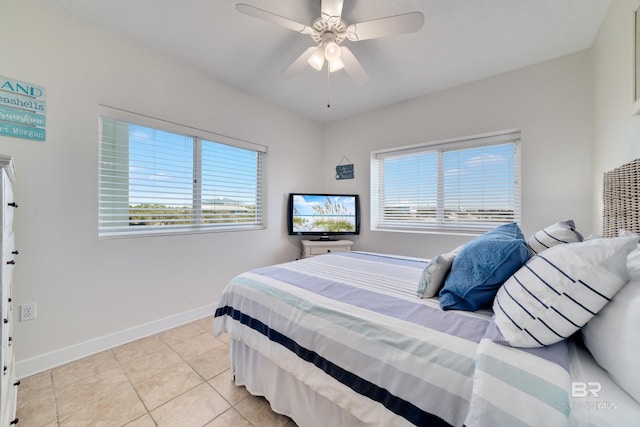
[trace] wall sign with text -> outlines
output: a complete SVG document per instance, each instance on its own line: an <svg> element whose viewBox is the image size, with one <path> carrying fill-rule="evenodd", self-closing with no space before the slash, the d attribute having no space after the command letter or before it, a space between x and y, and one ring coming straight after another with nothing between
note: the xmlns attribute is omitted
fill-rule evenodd
<svg viewBox="0 0 640 427"><path fill-rule="evenodd" d="M337 180L348 179L353 179L354 177L354 165L352 164L347 164L343 165L340 165L336 166L336 178Z"/></svg>
<svg viewBox="0 0 640 427"><path fill-rule="evenodd" d="M0 135L28 139L38 141L45 141L46 135L46 92L44 88L28 83L16 80L10 79L0 76Z"/></svg>
<svg viewBox="0 0 640 427"><path fill-rule="evenodd" d="M354 179L354 164L345 156L343 156L340 162L336 167L336 180L350 179ZM343 163L346 162L347 164Z"/></svg>

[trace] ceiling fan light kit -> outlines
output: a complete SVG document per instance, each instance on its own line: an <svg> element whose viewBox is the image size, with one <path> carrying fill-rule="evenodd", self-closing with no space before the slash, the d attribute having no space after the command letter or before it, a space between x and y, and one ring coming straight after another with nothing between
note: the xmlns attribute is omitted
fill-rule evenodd
<svg viewBox="0 0 640 427"><path fill-rule="evenodd" d="M328 64L328 72L332 73L343 69L357 84L365 84L368 80L368 74L347 46L341 45L342 41L348 40L353 42L384 37L418 31L424 23L424 15L420 12L413 12L347 25L342 19L343 0L321 0L321 16L314 21L311 26L299 23L271 12L243 3L236 4L236 8L240 13L270 22L288 29L310 36L316 45L307 49L288 67L283 72L283 77L289 78L294 76L304 69L307 64L319 71L323 70L325 59Z"/></svg>
<svg viewBox="0 0 640 427"><path fill-rule="evenodd" d="M310 65L315 69L319 71L322 70L324 63L325 59L325 55L324 50L320 47L318 47L309 58L308 61L309 65Z"/></svg>
<svg viewBox="0 0 640 427"><path fill-rule="evenodd" d="M341 51L339 46L335 42L331 41L330 41L325 44L324 49L325 58L330 62L339 60L341 55Z"/></svg>
<svg viewBox="0 0 640 427"><path fill-rule="evenodd" d="M329 65L329 72L334 72L342 70L344 67L344 62L339 58L337 59L329 62L328 67Z"/></svg>
<svg viewBox="0 0 640 427"><path fill-rule="evenodd" d="M340 46L330 39L328 42L322 42L308 59L308 63L316 70L321 71L323 67L325 59L327 60L330 73L331 72L339 71L344 68L344 64L341 59L342 51Z"/></svg>

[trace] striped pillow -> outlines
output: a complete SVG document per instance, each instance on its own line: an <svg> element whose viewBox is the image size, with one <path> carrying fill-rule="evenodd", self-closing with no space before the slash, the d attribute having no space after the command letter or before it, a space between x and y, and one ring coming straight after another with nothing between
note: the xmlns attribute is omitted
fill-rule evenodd
<svg viewBox="0 0 640 427"><path fill-rule="evenodd" d="M516 347L541 347L561 341L577 331L602 309L628 280L629 276L626 265L627 256L637 245L637 239L633 237L621 237L610 239L601 239L555 246L532 258L507 281L497 293L493 306L495 321L502 335L509 345Z"/></svg>
<svg viewBox="0 0 640 427"><path fill-rule="evenodd" d="M549 248L560 244L580 242L583 241L583 236L576 230L574 221L570 219L549 226L537 232L529 238L527 242L531 257L542 251Z"/></svg>

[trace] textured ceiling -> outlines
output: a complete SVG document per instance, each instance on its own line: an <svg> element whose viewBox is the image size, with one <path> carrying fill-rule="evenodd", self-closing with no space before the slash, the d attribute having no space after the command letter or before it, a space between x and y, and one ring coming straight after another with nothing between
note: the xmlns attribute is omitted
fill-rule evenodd
<svg viewBox="0 0 640 427"><path fill-rule="evenodd" d="M164 53L196 68L227 84L302 114L320 123L331 122L362 112L589 48L593 43L611 0L344 0L342 19L348 24L414 11L423 12L425 24L419 32L380 39L342 43L349 47L369 74L369 81L363 85L355 84L344 71L332 73L329 80L326 72L319 72L309 67L293 78L283 79L280 73L307 48L313 45L310 37L237 12L234 1L210 0L40 0L53 7L129 39L133 42ZM241 0L247 3L308 25L320 15L320 0Z"/></svg>

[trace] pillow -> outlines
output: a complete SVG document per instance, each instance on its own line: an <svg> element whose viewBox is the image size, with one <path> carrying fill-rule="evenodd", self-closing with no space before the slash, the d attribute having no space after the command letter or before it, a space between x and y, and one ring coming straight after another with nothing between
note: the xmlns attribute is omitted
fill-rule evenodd
<svg viewBox="0 0 640 427"><path fill-rule="evenodd" d="M583 236L576 230L574 221L570 219L549 226L533 234L528 240L528 244L531 257L542 251L551 247L561 244L579 242L583 241Z"/></svg>
<svg viewBox="0 0 640 427"><path fill-rule="evenodd" d="M627 281L628 277L626 262L627 256L638 244L635 237L620 237L611 239L601 239L555 246L532 258L506 282L497 294L493 306L495 322L504 338L512 347L539 347L549 345L562 340L577 331L596 314L601 310Z"/></svg>
<svg viewBox="0 0 640 427"><path fill-rule="evenodd" d="M638 358L640 351L640 334L638 330L640 323L640 248L636 248L629 255L627 259L627 267L631 279L597 315L592 318L582 330L584 343L600 366L607 370L614 381L638 402L640 402L640 375L631 374L637 372Z"/></svg>
<svg viewBox="0 0 640 427"><path fill-rule="evenodd" d="M418 286L417 295L421 298L430 298L435 296L439 292L443 285L446 277L450 270L456 254L455 252L446 253L438 255L432 259L430 261L422 272Z"/></svg>
<svg viewBox="0 0 640 427"><path fill-rule="evenodd" d="M440 305L443 310L455 309L469 311L475 311L488 304L492 301L500 285L524 264L529 257L528 248L521 231L516 222L497 227L466 244L455 257L450 271L440 292Z"/></svg>

